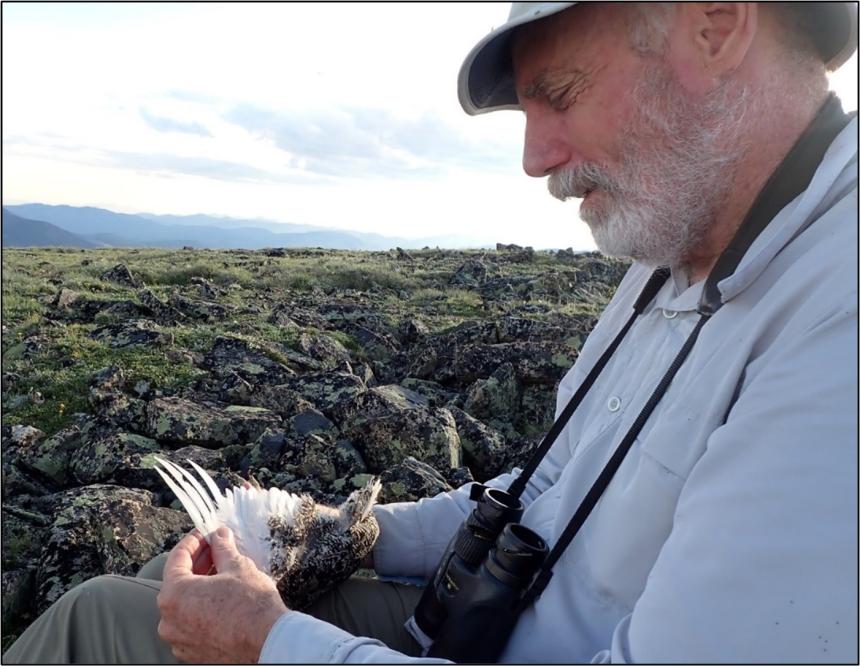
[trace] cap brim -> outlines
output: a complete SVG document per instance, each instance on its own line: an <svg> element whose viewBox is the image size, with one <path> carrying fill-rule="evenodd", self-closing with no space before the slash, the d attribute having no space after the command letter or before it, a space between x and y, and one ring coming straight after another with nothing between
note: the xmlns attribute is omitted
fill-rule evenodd
<svg viewBox="0 0 860 666"><path fill-rule="evenodd" d="M518 26L553 15L578 3L575 2L553 2L549 3L534 3L529 11L520 16L511 18L502 26L492 31L471 50L462 64L458 77L458 95L462 108L470 115L476 115L502 109L520 109L515 90L510 52L510 44L513 32Z"/></svg>

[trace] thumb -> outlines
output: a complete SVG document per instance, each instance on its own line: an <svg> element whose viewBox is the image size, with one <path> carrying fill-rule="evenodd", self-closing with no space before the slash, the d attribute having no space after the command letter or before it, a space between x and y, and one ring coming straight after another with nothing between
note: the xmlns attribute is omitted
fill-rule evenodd
<svg viewBox="0 0 860 666"><path fill-rule="evenodd" d="M218 573L224 573L238 570L240 568L242 555L238 552L232 531L227 526L220 526L212 536L210 542L212 563Z"/></svg>

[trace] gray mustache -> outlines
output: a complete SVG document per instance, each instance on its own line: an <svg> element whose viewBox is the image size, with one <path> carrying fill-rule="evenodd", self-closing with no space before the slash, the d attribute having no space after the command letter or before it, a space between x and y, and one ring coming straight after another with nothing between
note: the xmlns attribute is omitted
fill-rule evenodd
<svg viewBox="0 0 860 666"><path fill-rule="evenodd" d="M602 167L589 163L570 169L561 169L550 174L548 181L548 188L551 195L559 200L564 201L570 198L582 198L591 190L600 189L612 193L618 190L617 184L613 181Z"/></svg>

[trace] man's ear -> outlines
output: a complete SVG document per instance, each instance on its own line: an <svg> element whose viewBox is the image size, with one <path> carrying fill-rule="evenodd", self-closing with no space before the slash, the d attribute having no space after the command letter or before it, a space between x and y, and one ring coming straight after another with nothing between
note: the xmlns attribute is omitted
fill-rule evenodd
<svg viewBox="0 0 860 666"><path fill-rule="evenodd" d="M670 37L671 58L684 70L679 73L687 87L698 92L704 92L711 89L740 66L749 51L758 28L758 2L691 2L675 4L677 13L673 33Z"/></svg>

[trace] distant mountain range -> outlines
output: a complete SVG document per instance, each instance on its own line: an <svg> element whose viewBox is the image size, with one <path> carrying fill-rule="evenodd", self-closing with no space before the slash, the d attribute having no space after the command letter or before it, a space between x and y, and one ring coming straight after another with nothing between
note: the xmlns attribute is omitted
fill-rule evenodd
<svg viewBox="0 0 860 666"><path fill-rule="evenodd" d="M235 248L258 249L269 247L320 247L328 249L367 250L385 250L397 247L409 248L432 247L459 248L489 246L463 237L442 236L413 239L263 220L197 215L186 216L118 213L100 208L37 204L23 204L2 207L2 246L7 247L151 247L180 248L184 246L219 249Z"/></svg>
<svg viewBox="0 0 860 666"><path fill-rule="evenodd" d="M96 243L92 242L52 224L38 220L33 220L18 216L4 208L2 214L2 246L7 247L65 247L88 248L97 247Z"/></svg>

